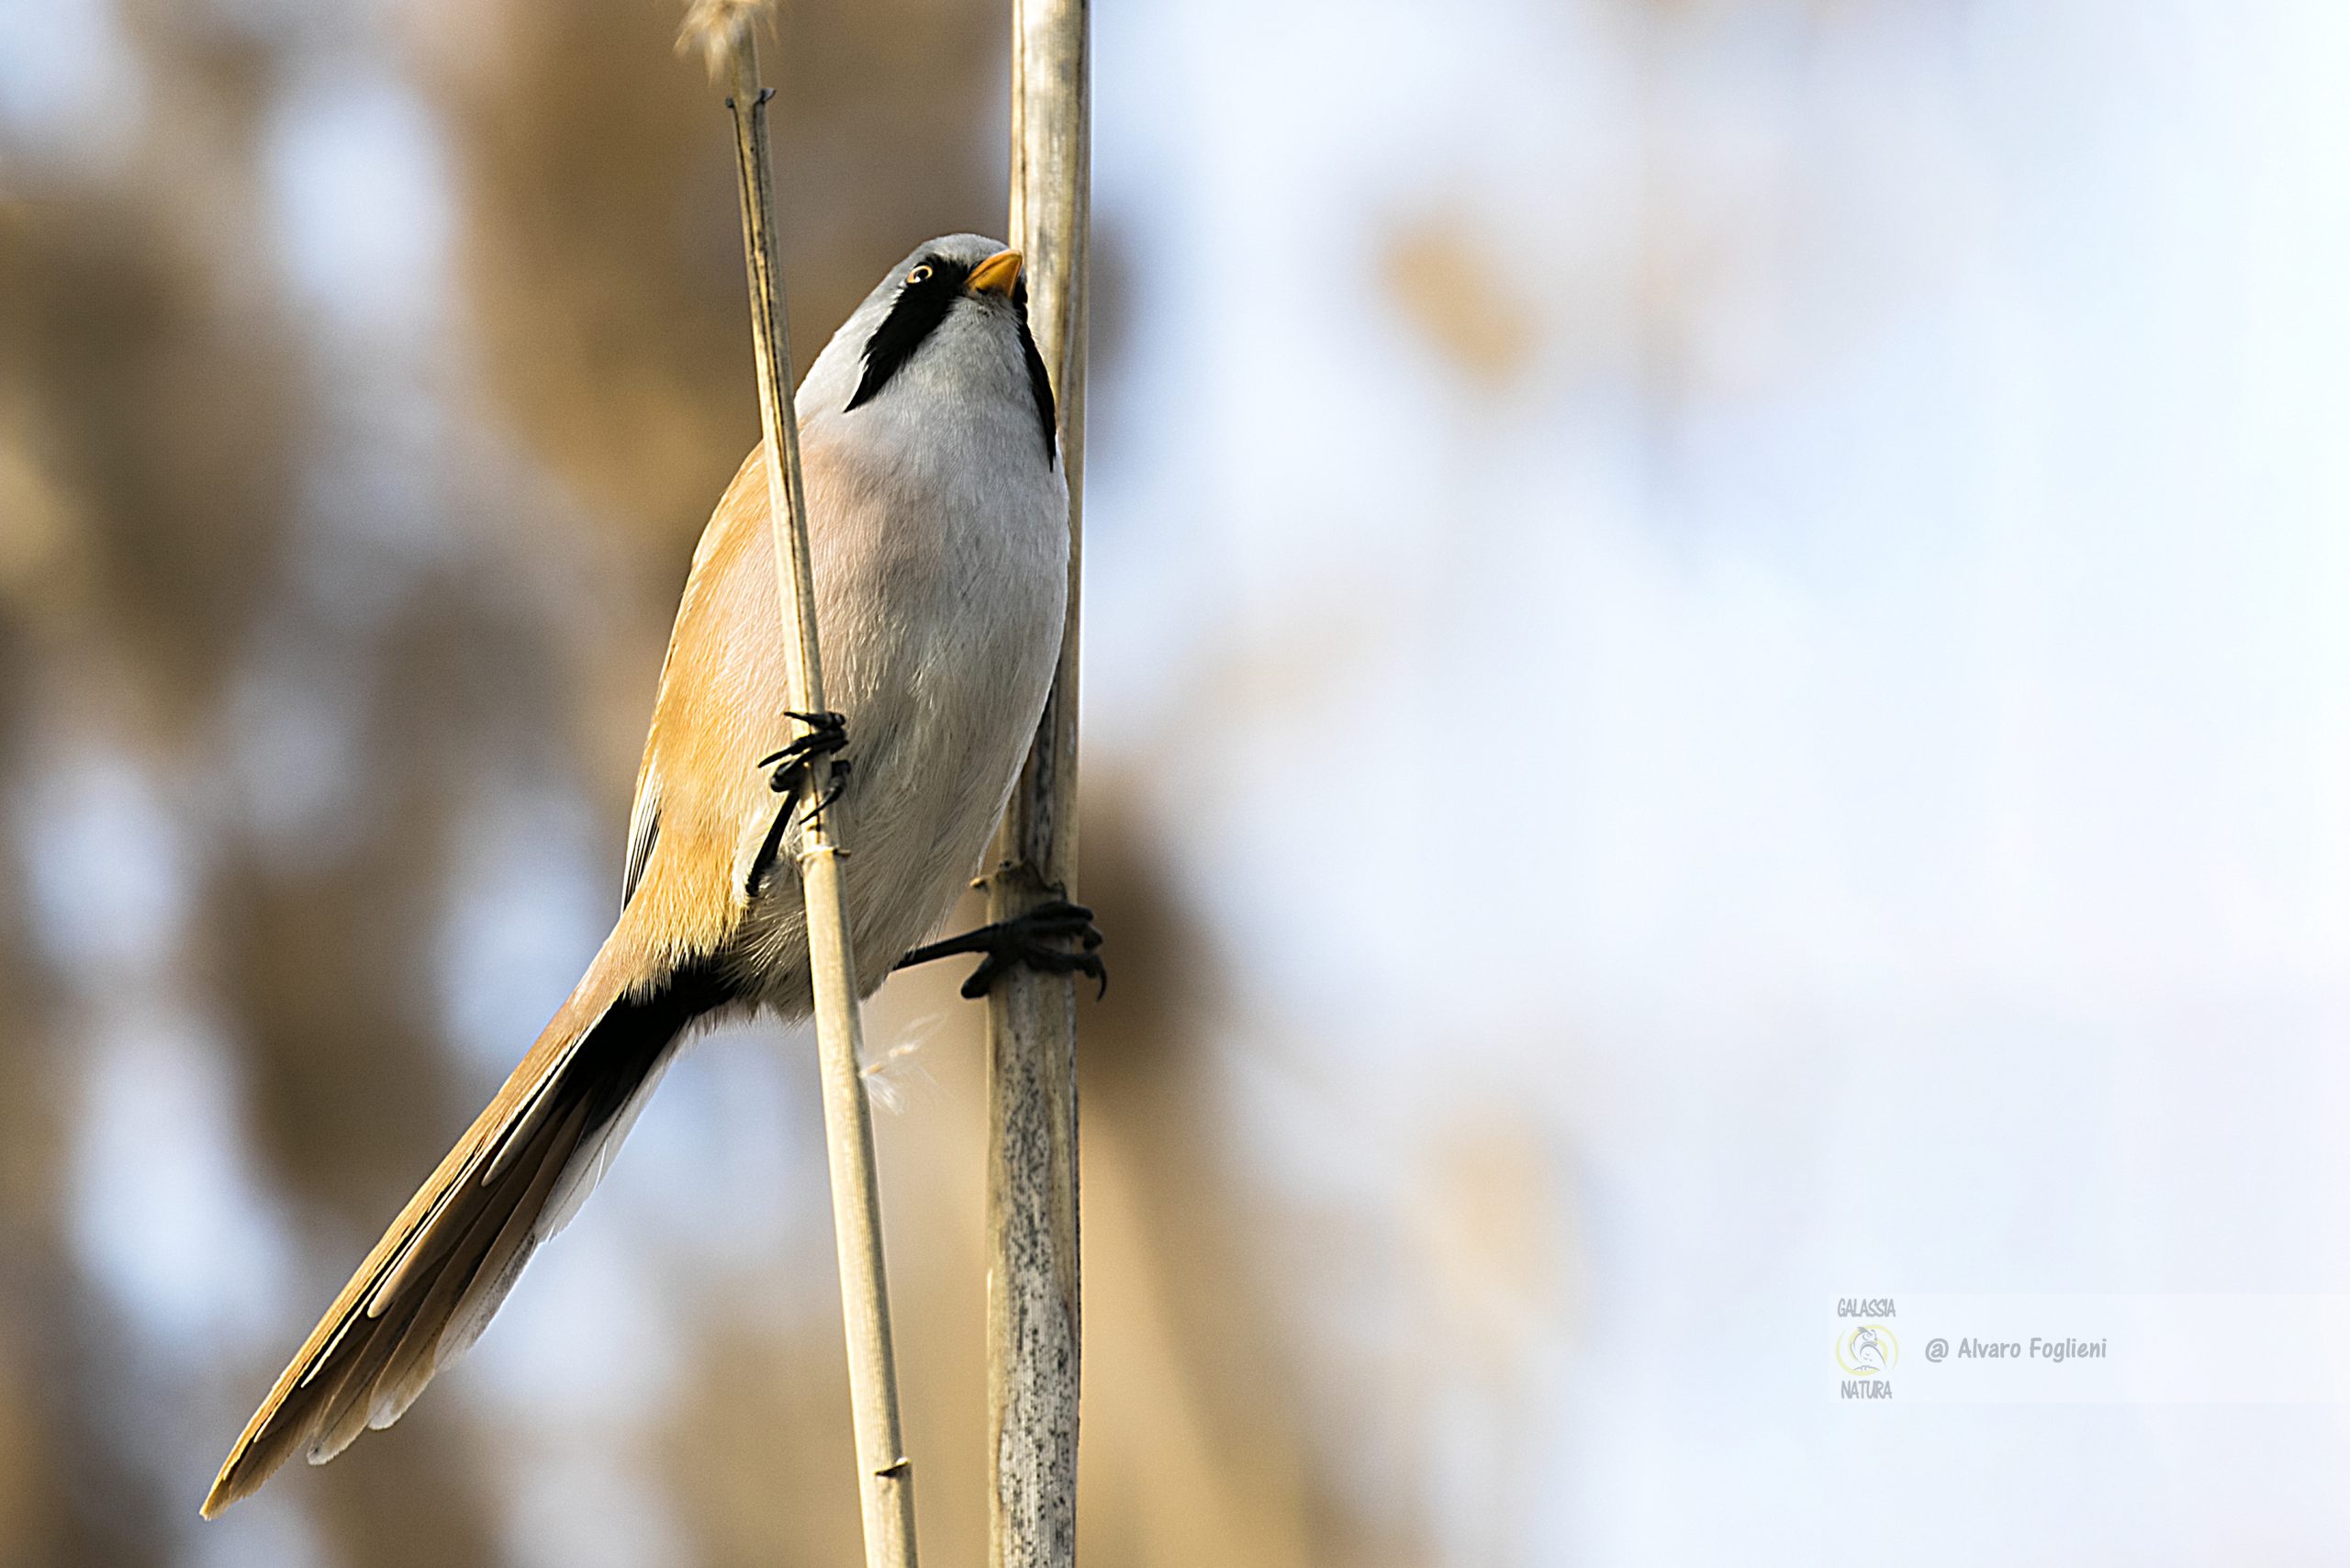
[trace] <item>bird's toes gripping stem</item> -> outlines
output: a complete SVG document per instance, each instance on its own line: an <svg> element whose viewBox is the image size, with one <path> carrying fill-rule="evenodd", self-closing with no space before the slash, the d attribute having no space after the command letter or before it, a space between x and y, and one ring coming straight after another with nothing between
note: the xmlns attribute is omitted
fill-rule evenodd
<svg viewBox="0 0 2350 1568"><path fill-rule="evenodd" d="M1106 993L1107 969L1097 950L1104 941L1089 908L1063 900L1054 900L1015 917L916 948L899 960L894 969L959 955L979 954L983 959L960 989L965 999L977 999L989 993L1001 975L1013 967L1024 967L1043 972L1082 974L1097 982L1097 996Z"/></svg>
<svg viewBox="0 0 2350 1568"><path fill-rule="evenodd" d="M807 789L813 759L821 756L834 756L832 788L811 805L805 820L813 820L838 798L850 772L850 760L839 755L848 744L844 715L830 711L810 713L788 711L784 716L809 726L805 732L784 747L760 760L757 767L772 769L768 787L778 794L795 794Z"/></svg>

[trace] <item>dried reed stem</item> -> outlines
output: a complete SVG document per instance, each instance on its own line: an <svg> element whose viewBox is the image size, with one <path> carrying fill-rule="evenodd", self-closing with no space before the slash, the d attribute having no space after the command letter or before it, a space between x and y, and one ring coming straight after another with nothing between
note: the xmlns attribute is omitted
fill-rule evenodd
<svg viewBox="0 0 2350 1568"><path fill-rule="evenodd" d="M862 1073L858 993L849 940L839 849L821 812L804 827L798 852L809 941L814 1013L839 1263L867 1568L915 1568L912 1466L902 1446L869 1110ZM774 245L771 164L753 28L739 7L726 23L733 118L772 531L793 710L814 714L825 707L782 285ZM827 799L834 770L829 757L818 754L810 763L808 785L814 800Z"/></svg>
<svg viewBox="0 0 2350 1568"><path fill-rule="evenodd" d="M989 1368L990 1563L996 1568L1070 1568L1075 1553L1080 1332L1075 977L1013 969L990 996ZM1005 920L1074 889L1078 845L1076 814L1078 675L1090 169L1089 0L1013 0L1010 242L1025 254L1034 333L1055 387L1070 505L1068 610L1056 679L1029 757L1007 809L987 883L990 921Z"/></svg>

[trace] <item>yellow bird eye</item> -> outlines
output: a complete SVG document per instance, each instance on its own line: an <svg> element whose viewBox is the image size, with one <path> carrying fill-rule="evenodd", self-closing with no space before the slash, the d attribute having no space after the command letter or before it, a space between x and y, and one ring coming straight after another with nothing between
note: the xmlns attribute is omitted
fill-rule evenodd
<svg viewBox="0 0 2350 1568"><path fill-rule="evenodd" d="M907 285L918 285L927 281L933 274L933 268L926 263L918 265L910 271L906 279Z"/></svg>

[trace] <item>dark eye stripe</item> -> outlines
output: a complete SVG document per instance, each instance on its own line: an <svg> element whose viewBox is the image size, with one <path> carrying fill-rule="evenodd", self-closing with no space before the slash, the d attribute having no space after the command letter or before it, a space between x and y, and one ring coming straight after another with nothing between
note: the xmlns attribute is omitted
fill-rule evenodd
<svg viewBox="0 0 2350 1568"><path fill-rule="evenodd" d="M865 374L845 410L853 410L875 397L912 357L944 319L961 292L970 268L965 264L934 257L922 257L916 265L930 267L929 275L918 283L911 281L902 286L889 313L865 347Z"/></svg>

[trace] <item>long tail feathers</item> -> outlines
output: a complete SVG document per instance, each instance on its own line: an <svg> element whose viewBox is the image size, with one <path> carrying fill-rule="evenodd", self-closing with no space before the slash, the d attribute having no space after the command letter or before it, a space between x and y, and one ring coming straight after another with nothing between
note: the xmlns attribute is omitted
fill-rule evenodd
<svg viewBox="0 0 2350 1568"><path fill-rule="evenodd" d="M207 1518L254 1491L297 1450L322 1464L369 1428L386 1428L402 1415L438 1370L449 1365L479 1336L538 1244L562 1226L592 1186L670 1058L677 1036L695 1017L727 1001L715 975L693 970L638 991L599 976L609 967L605 954L506 1083L379 1240L281 1376L232 1449L202 1507Z"/></svg>

